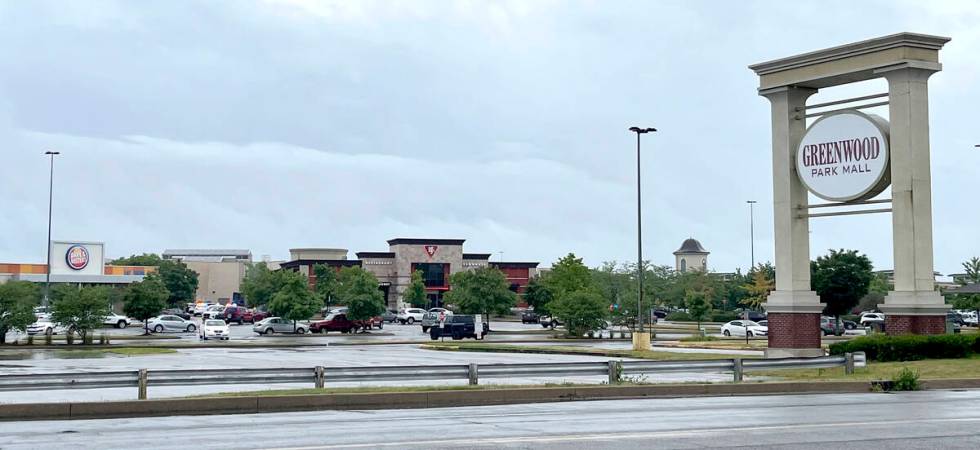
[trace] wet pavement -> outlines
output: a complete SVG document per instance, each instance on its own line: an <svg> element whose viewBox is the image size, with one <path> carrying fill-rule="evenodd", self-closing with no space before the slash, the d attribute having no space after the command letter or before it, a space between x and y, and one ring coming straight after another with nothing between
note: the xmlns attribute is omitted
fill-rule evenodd
<svg viewBox="0 0 980 450"><path fill-rule="evenodd" d="M980 449L980 391L928 391L890 394L842 394L680 398L574 402L405 410L329 411L265 414L163 417L128 419L16 422L0 423L0 441L5 449L62 448L93 449L118 448L162 449L185 448L218 449L301 448L306 450L348 448L437 449L504 448L559 449L648 449L730 448L831 450L844 449Z"/></svg>

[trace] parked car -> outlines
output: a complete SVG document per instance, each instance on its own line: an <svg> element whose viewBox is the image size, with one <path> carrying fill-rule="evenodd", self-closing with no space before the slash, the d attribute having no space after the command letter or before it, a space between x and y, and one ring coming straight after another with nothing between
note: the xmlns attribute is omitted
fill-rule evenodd
<svg viewBox="0 0 980 450"><path fill-rule="evenodd" d="M193 322L176 315L160 315L160 316L147 320L147 328L154 332L159 333L167 331L176 332L195 332L197 329L197 325Z"/></svg>
<svg viewBox="0 0 980 450"><path fill-rule="evenodd" d="M862 326L869 326L873 324L884 324L885 320L885 317L883 313L863 313L860 317L859 321Z"/></svg>
<svg viewBox="0 0 980 450"><path fill-rule="evenodd" d="M251 311L244 307L233 305L233 306L224 307L226 308L216 317L223 320L227 323L236 323L240 325L246 322L254 322L254 315Z"/></svg>
<svg viewBox="0 0 980 450"><path fill-rule="evenodd" d="M397 319L398 312L396 310L386 309L382 316L381 316L384 321L389 323L393 323L398 320Z"/></svg>
<svg viewBox="0 0 980 450"><path fill-rule="evenodd" d="M835 324L835 318L828 316L821 316L820 321L820 327L821 331L824 336L828 336L833 335L840 336L844 334L846 329L842 321Z"/></svg>
<svg viewBox="0 0 980 450"><path fill-rule="evenodd" d="M131 322L129 318L125 316L113 313L108 314L103 322L103 326L113 326L120 329L126 328Z"/></svg>
<svg viewBox="0 0 980 450"><path fill-rule="evenodd" d="M521 315L521 322L524 324L535 323L539 323L540 315L536 312L532 310L525 310Z"/></svg>
<svg viewBox="0 0 980 450"><path fill-rule="evenodd" d="M349 333L361 327L353 321L349 320L345 314L334 313L328 315L322 320L311 322L309 328L311 333L326 333L332 331L344 333Z"/></svg>
<svg viewBox="0 0 980 450"><path fill-rule="evenodd" d="M160 315L174 315L182 318L188 320L193 316L184 310L177 308L170 308L162 311Z"/></svg>
<svg viewBox="0 0 980 450"><path fill-rule="evenodd" d="M64 334L68 331L66 327L51 321L46 317L38 319L35 323L28 326L26 330L28 335L43 335Z"/></svg>
<svg viewBox="0 0 980 450"><path fill-rule="evenodd" d="M208 319L203 321L202 327L202 339L207 340L213 338L223 340L228 340L230 337L230 332L228 324L224 320L216 319Z"/></svg>
<svg viewBox="0 0 980 450"><path fill-rule="evenodd" d="M554 328L563 324L558 320L552 316L548 315L543 315L539 317L539 324L544 328Z"/></svg>
<svg viewBox="0 0 980 450"><path fill-rule="evenodd" d="M430 308L423 316L421 322L422 332L424 333L428 331L431 327L438 326L440 317L443 315L447 318L453 314L453 312L444 308Z"/></svg>
<svg viewBox="0 0 980 450"><path fill-rule="evenodd" d="M402 324L413 324L422 320L426 312L424 309L418 308L406 308L400 310L397 316L397 320Z"/></svg>
<svg viewBox="0 0 980 450"><path fill-rule="evenodd" d="M480 316L470 315L453 315L447 317L443 326L435 326L429 329L430 339L437 340L445 336L451 337L454 340L459 340L464 338L483 339L489 330L489 325L481 320Z"/></svg>
<svg viewBox="0 0 980 450"><path fill-rule="evenodd" d="M295 324L291 321L278 317L269 317L258 322L253 325L253 331L261 335L278 333L299 334L305 334L309 326L304 322L296 322Z"/></svg>
<svg viewBox="0 0 980 450"><path fill-rule="evenodd" d="M220 317L226 307L222 305L211 305L204 310L202 314L202 319L216 319Z"/></svg>
<svg viewBox="0 0 980 450"><path fill-rule="evenodd" d="M653 312L654 316L659 319L665 319L668 313L666 310L657 308Z"/></svg>
<svg viewBox="0 0 980 450"><path fill-rule="evenodd" d="M740 319L747 319L750 321L756 322L767 319L767 313L758 311L750 311L743 311L737 312L737 317Z"/></svg>
<svg viewBox="0 0 980 450"><path fill-rule="evenodd" d="M198 302L195 303L192 311L195 316L202 316L204 312L208 307L213 306L213 304L209 302Z"/></svg>
<svg viewBox="0 0 980 450"><path fill-rule="evenodd" d="M750 320L735 320L722 325L721 329L723 336L746 336L750 337L757 336L768 336L768 328Z"/></svg>
<svg viewBox="0 0 980 450"><path fill-rule="evenodd" d="M255 323L263 320L270 317L270 312L258 309L253 309L249 310L251 314L251 319L247 320L249 322L254 324Z"/></svg>

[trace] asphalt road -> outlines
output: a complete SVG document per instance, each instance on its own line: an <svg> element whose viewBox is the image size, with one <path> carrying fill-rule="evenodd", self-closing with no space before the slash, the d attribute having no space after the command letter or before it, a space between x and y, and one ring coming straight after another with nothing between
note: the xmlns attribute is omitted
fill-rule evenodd
<svg viewBox="0 0 980 450"><path fill-rule="evenodd" d="M703 448L814 449L980 449L980 391L931 391L914 393L693 398L628 400L408 410L350 411L99 420L0 423L0 446L6 449L58 448L93 449L125 448L156 449L190 448L211 449L296 449L373 448L408 449L519 448L550 449L676 449Z"/></svg>

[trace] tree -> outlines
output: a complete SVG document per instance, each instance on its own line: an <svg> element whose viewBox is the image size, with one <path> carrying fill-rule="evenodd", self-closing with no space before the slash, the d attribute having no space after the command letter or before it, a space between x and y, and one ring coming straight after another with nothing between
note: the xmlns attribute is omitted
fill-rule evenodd
<svg viewBox="0 0 980 450"><path fill-rule="evenodd" d="M339 286L337 272L334 268L323 264L317 264L313 266L313 271L316 280L315 287L315 292L322 301L324 305L331 305L336 295L337 290Z"/></svg>
<svg viewBox="0 0 980 450"><path fill-rule="evenodd" d="M549 314L548 305L553 299L554 295L543 278L546 275L538 275L529 280L528 284L525 289L524 300L535 312L541 315Z"/></svg>
<svg viewBox="0 0 980 450"><path fill-rule="evenodd" d="M53 322L58 323L66 327L69 333L76 332L86 341L90 331L101 327L106 317L110 313L109 302L109 288L103 286L91 287L77 287L70 285L62 284L55 287L52 291L53 299L51 317Z"/></svg>
<svg viewBox="0 0 980 450"><path fill-rule="evenodd" d="M517 298L516 294L509 289L509 284L504 273L496 268L488 267L482 267L474 270L458 272L451 277L452 290L446 293L446 301L456 306L464 314L481 314L486 315L488 328L491 314L502 314L507 312L516 304Z"/></svg>
<svg viewBox="0 0 980 450"><path fill-rule="evenodd" d="M963 285L980 283L980 258L974 257L967 261L962 263L966 276L958 281ZM980 318L980 294L959 294L954 297L953 302L955 308L965 310L975 310Z"/></svg>
<svg viewBox="0 0 980 450"><path fill-rule="evenodd" d="M691 318L696 321L699 332L701 331L701 322L707 319L713 309L711 301L704 292L690 290L685 295L685 305Z"/></svg>
<svg viewBox="0 0 980 450"><path fill-rule="evenodd" d="M152 273L145 276L142 281L130 284L123 295L124 306L123 310L126 315L144 322L144 334L149 335L148 319L156 316L166 307L170 293L158 275Z"/></svg>
<svg viewBox="0 0 980 450"><path fill-rule="evenodd" d="M743 286L742 288L748 295L742 299L741 303L754 310L759 310L771 291L774 289L774 279L770 277L770 273L774 274L774 272L768 272L764 269L763 265L759 263L759 269L751 271L751 283Z"/></svg>
<svg viewBox="0 0 980 450"><path fill-rule="evenodd" d="M296 329L296 321L308 319L320 310L322 303L309 288L308 279L297 271L281 271L282 285L269 301L267 307L272 314L293 322L294 332Z"/></svg>
<svg viewBox="0 0 980 450"><path fill-rule="evenodd" d="M383 313L385 309L384 296L378 288L379 283L375 275L357 266L341 268L338 279L338 290L337 295L341 304L347 306L347 318L353 321L359 321L368 320Z"/></svg>
<svg viewBox="0 0 980 450"><path fill-rule="evenodd" d="M563 296L574 292L586 290L595 291L596 289L590 270L584 265L581 258L576 258L572 252L553 264L552 269L544 280L554 296L556 300Z"/></svg>
<svg viewBox="0 0 980 450"><path fill-rule="evenodd" d="M181 261L167 260L162 260L158 268L158 270L162 281L169 293L168 302L171 306L175 307L187 302L194 300L198 286L198 274L194 271L190 269Z"/></svg>
<svg viewBox="0 0 980 450"><path fill-rule="evenodd" d="M870 281L868 293L862 297L856 308L861 311L868 311L877 309L877 305L883 303L884 299L891 287L888 281L887 275L882 273L875 273Z"/></svg>
<svg viewBox="0 0 980 450"><path fill-rule="evenodd" d="M572 336L580 336L590 331L603 328L605 324L605 318L608 306L605 300L593 289L580 289L575 291L567 292L554 300L549 305L549 309L564 323L567 335Z"/></svg>
<svg viewBox="0 0 980 450"><path fill-rule="evenodd" d="M417 270L412 273L410 282L403 295L403 300L414 307L423 308L427 305L427 300L422 271Z"/></svg>
<svg viewBox="0 0 980 450"><path fill-rule="evenodd" d="M159 255L151 253L144 253L140 255L134 255L127 257L123 257L112 260L107 264L119 266L160 266L163 260Z"/></svg>
<svg viewBox="0 0 980 450"><path fill-rule="evenodd" d="M5 343L6 334L12 330L19 330L23 331L36 320L32 309L38 305L41 296L38 286L34 283L26 281L8 281L0 285L0 344Z"/></svg>
<svg viewBox="0 0 980 450"><path fill-rule="evenodd" d="M854 250L831 250L828 255L819 257L811 263L811 278L813 288L825 305L823 313L835 317L835 327L840 323L839 316L850 312L869 291L869 286L873 277L871 260L865 255L860 255Z"/></svg>
<svg viewBox="0 0 980 450"><path fill-rule="evenodd" d="M268 304L276 293L284 286L284 273L287 271L272 271L263 263L257 263L249 265L246 269L246 273L241 285L242 292L249 307L256 307Z"/></svg>

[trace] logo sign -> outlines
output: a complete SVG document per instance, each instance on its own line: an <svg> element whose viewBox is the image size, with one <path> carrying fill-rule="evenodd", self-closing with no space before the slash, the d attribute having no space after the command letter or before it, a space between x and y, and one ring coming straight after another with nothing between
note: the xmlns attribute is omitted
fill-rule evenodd
<svg viewBox="0 0 980 450"><path fill-rule="evenodd" d="M72 270L82 270L89 264L89 252L83 245L74 245L69 247L65 255L66 263Z"/></svg>
<svg viewBox="0 0 980 450"><path fill-rule="evenodd" d="M433 257L436 252L438 248L438 246L432 245L425 245L424 248L425 252L427 253L430 258Z"/></svg>
<svg viewBox="0 0 980 450"><path fill-rule="evenodd" d="M882 118L852 110L848 110L823 116L809 127L801 142L796 154L796 169L801 180L810 192L823 199L838 202L860 201L872 198L883 191L890 183L890 168L888 123Z"/></svg>

